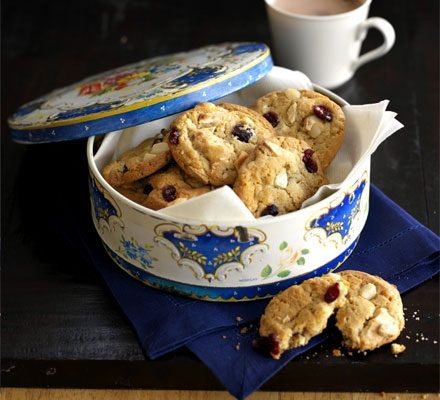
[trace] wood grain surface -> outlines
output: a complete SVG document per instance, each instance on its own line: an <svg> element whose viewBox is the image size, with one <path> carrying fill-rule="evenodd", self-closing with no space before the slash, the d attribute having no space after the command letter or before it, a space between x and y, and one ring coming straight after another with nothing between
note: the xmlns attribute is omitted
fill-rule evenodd
<svg viewBox="0 0 440 400"><path fill-rule="evenodd" d="M232 396L226 392L214 391L158 391L136 390L76 390L72 389L68 390L64 389L2 389L0 393L4 396L3 400L142 400L233 400ZM340 392L328 393L292 392L288 393L284 392L257 392L247 398L249 400L388 400L428 400L440 397L436 394L430 393L352 393Z"/></svg>

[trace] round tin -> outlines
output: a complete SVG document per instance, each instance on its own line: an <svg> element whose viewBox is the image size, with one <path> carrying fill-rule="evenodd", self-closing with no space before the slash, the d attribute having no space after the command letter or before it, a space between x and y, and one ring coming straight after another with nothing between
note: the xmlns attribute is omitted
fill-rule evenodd
<svg viewBox="0 0 440 400"><path fill-rule="evenodd" d="M100 172L103 165L96 165L94 154L95 139L91 137L88 143L87 154L90 171L90 187L93 221L109 255L121 269L147 285L199 299L215 301L244 301L270 297L293 284L337 269L353 251L368 214L370 159L365 160L358 174L346 180L338 191L315 204L285 215L249 222L237 221L233 223L222 224L171 217L146 208L127 199L111 187L103 178ZM341 105L346 105L345 101L325 89L315 86L315 90L325 94ZM112 139L123 132L113 132ZM270 74L278 73L275 66ZM107 152L112 154L112 149L108 147Z"/></svg>
<svg viewBox="0 0 440 400"><path fill-rule="evenodd" d="M268 46L260 43L224 43L195 50L146 60L97 75L65 88L57 90L23 106L9 118L13 140L29 144L69 140L88 137L87 154L90 173L89 182L93 222L107 252L117 265L132 276L151 286L204 300L219 301L238 301L259 299L272 296L289 286L305 279L337 269L353 251L368 214L370 159L366 159L356 175L350 174L339 190L320 202L288 214L272 218L221 224L171 217L141 206L122 196L103 179L100 171L103 166L95 161L94 147L98 147L94 135L107 134L101 145L111 142L106 139L122 134L125 128L145 124L166 125L174 114L188 109L203 101L212 101L252 85L260 85L259 80L273 68ZM347 102L317 85L315 89L342 105ZM278 73L275 66L271 73Z"/></svg>

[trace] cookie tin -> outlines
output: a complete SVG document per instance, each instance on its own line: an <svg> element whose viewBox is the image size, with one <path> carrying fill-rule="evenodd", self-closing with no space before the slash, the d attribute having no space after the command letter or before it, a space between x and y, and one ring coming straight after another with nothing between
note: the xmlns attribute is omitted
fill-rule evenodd
<svg viewBox="0 0 440 400"><path fill-rule="evenodd" d="M9 120L13 139L18 142L32 144L76 139L88 137L87 149L92 220L106 250L117 266L135 278L150 286L199 299L214 301L239 301L254 300L272 296L289 286L305 279L337 269L353 251L368 215L370 159L365 160L358 174L352 175L339 190L320 202L289 214L250 222L237 221L222 224L171 217L141 206L124 197L110 186L100 174L106 159L96 163L95 155L99 145L94 135L106 134L101 145L101 150L111 137L124 134L124 129L132 126L167 125L176 113L186 110L203 101L211 101L262 83L260 79L268 73L277 74L277 67L273 67L270 52L266 45L258 43L227 43L178 54L154 58L94 76L76 84L53 92L21 107ZM347 104L344 100L316 85L314 89L328 96L341 105ZM109 159L113 152L109 147Z"/></svg>
<svg viewBox="0 0 440 400"><path fill-rule="evenodd" d="M190 108L203 101L211 101L236 91L262 78L273 67L269 48L263 43L226 43L207 46L192 51L151 58L95 75L75 84L54 91L22 106L8 120L13 140L17 142L30 144L70 140L99 135L165 117Z"/></svg>
<svg viewBox="0 0 440 400"><path fill-rule="evenodd" d="M88 140L87 153L90 170L90 187L93 221L109 255L119 267L135 278L150 286L199 299L224 302L255 300L272 296L291 285L336 269L347 259L355 247L368 214L370 159L365 160L356 174L351 174L339 190L315 204L285 215L256 220L251 222L237 221L222 224L171 217L146 208L127 199L111 187L103 178L100 172L107 161L104 157L97 157L99 163L95 161L95 137ZM113 154L117 136L124 133L120 131L106 136L101 154ZM323 93L342 105L348 104L333 93L315 85L314 90ZM252 88L265 84L261 80L253 84ZM171 122L169 118L163 120L163 128ZM270 74L277 74L279 68L274 66ZM161 126L156 122L152 134ZM142 129L148 130L148 123Z"/></svg>

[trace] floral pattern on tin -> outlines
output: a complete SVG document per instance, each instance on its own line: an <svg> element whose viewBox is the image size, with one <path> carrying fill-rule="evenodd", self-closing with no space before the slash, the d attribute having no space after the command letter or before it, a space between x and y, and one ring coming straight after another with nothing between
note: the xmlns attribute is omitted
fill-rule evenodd
<svg viewBox="0 0 440 400"><path fill-rule="evenodd" d="M166 247L177 264L190 269L198 280L206 280L210 283L214 280L224 281L231 271L242 271L259 255L265 254L269 247L265 242L266 236L263 231L252 228L237 227L223 228L216 226L208 227L204 225L195 226L165 223L156 226L154 241Z"/></svg>
<svg viewBox="0 0 440 400"><path fill-rule="evenodd" d="M126 239L123 235L119 247L116 253L123 255L131 261L137 261L144 269L149 268L153 268L153 261L158 261L157 258L152 256L151 253L154 247L152 244L145 243L142 247L134 238Z"/></svg>
<svg viewBox="0 0 440 400"><path fill-rule="evenodd" d="M297 246L289 245L286 241L282 241L279 246L279 259L277 265L270 265L268 264L261 270L260 275L262 279L267 279L275 277L282 278L288 277L291 273L293 268L298 265L299 266L305 265L307 256L311 252L306 248L298 248Z"/></svg>

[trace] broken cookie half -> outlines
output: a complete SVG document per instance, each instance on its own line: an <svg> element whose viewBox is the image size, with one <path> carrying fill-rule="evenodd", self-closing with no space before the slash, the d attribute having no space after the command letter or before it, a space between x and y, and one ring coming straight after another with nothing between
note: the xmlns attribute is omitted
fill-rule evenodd
<svg viewBox="0 0 440 400"><path fill-rule="evenodd" d="M349 287L347 282L338 274L332 273L323 276L310 279L289 288L273 298L267 306L261 319L259 332L261 337L257 341L256 346L266 348L274 359L279 359L284 351L307 344L311 338L319 334L326 328L329 317L334 313L335 309L342 307L345 303Z"/></svg>
<svg viewBox="0 0 440 400"><path fill-rule="evenodd" d="M403 306L400 295L396 287L383 279L360 271L349 270L339 273L349 283L350 287L345 304L338 311L336 315L336 325L343 335L344 340L343 345L351 349L363 351L375 349L396 339L404 327Z"/></svg>

